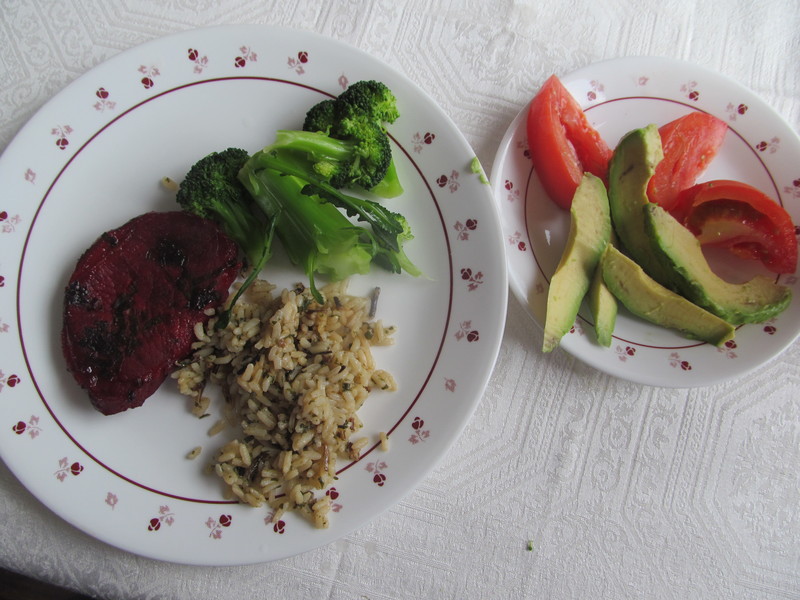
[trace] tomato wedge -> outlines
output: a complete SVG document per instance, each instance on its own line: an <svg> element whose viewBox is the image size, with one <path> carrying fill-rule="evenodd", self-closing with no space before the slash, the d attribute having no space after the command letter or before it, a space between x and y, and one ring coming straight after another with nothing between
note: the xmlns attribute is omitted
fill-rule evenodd
<svg viewBox="0 0 800 600"><path fill-rule="evenodd" d="M695 235L701 243L724 247L742 258L760 260L766 268L775 273L794 273L797 267L798 247L794 224L791 217L783 207L758 189L742 182L727 180L715 180L698 184L684 191L681 200L688 207L684 223Z"/></svg>
<svg viewBox="0 0 800 600"><path fill-rule="evenodd" d="M551 75L531 102L527 117L527 136L531 160L545 191L551 199L564 209L569 210L573 196L585 172L589 172L607 182L608 166L612 151L600 135L591 125L581 107L556 76Z"/></svg>
<svg viewBox="0 0 800 600"><path fill-rule="evenodd" d="M710 114L698 111L689 113L664 125L659 128L664 156L663 160L657 165L653 176L649 182L647 191L649 200L659 205L681 221L685 215L685 206L679 205L678 201L680 193L695 184L698 178L706 169L721 145L728 128L726 122Z"/></svg>

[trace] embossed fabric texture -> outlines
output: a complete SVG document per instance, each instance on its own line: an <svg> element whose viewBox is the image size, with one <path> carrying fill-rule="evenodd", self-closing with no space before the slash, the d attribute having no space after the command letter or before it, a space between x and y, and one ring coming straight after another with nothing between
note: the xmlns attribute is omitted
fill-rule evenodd
<svg viewBox="0 0 800 600"><path fill-rule="evenodd" d="M127 554L90 538L44 508L0 462L0 566L100 598L134 599L319 598L570 598L727 599L800 598L800 346L795 344L773 362L733 382L691 390L642 386L604 375L563 352L541 355L542 332L510 295L505 335L496 368L473 419L431 476L386 513L341 540L299 556L264 565L218 568L171 565ZM27 120L58 91L97 64L137 44L175 31L224 23L269 23L317 32L366 51L407 75L431 95L464 133L488 174L505 129L547 76L618 56L657 55L688 60L729 76L759 94L796 131L800 130L800 8L797 1L701 0L471 0L317 1L0 0L0 149L4 149Z"/></svg>

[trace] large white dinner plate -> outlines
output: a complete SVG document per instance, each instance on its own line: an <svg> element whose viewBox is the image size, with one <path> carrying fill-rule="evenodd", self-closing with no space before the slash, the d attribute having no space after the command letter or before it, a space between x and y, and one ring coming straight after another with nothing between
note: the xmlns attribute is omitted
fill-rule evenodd
<svg viewBox="0 0 800 600"><path fill-rule="evenodd" d="M612 148L627 131L654 123L659 126L691 111L706 111L726 121L729 127L721 150L699 181L724 178L751 183L783 205L796 223L800 223L800 140L787 123L751 91L721 75L688 63L666 58L632 57L599 62L559 78L582 106L592 124ZM794 341L800 331L800 299L795 298L786 312L767 323L739 327L734 340L720 348L686 339L671 331L646 323L621 309L610 349L596 344L590 313L584 303L574 328L563 339L560 346L588 364L610 374L640 383L672 387L692 387L716 383L743 375L772 359ZM495 199L499 208L509 264L510 288L536 322L543 326L549 282L563 250L569 227L569 213L560 209L546 196L527 156L526 106L511 124L499 148L492 172ZM708 254L713 267L727 280L740 281L766 271L751 261L737 260L718 250ZM797 295L797 275L792 273L778 278Z"/></svg>
<svg viewBox="0 0 800 600"><path fill-rule="evenodd" d="M407 78L361 51L312 34L262 26L227 26L179 33L126 51L82 76L41 109L19 133L0 161L0 452L7 465L33 494L68 522L109 544L152 558L195 564L226 565L267 561L309 550L343 536L397 502L427 475L463 429L481 397L497 356L505 320L507 281L504 248L491 188L470 168L474 153L446 114ZM59 343L63 289L78 257L101 233L149 210L177 210L173 197L158 183L165 174L180 180L194 161L211 151L237 146L252 152L271 142L277 128L300 128L306 109L360 79L381 79L396 93L401 116L389 130L405 193L386 204L406 216L416 237L405 248L425 276L392 275L379 270L352 279L350 290L357 294L381 287L377 318L398 327L395 346L375 349L377 364L396 375L399 392L373 392L361 412L367 434L377 443L379 431L389 432L388 453L371 444L359 462L341 465L329 530L318 530L292 514L273 524L267 512L223 501L219 481L202 470L224 439L206 435L215 419L195 419L170 379L140 408L107 418L96 412L66 372ZM278 255L264 275L281 286L304 280L305 276ZM199 460L186 460L185 453L198 444L205 448Z"/></svg>

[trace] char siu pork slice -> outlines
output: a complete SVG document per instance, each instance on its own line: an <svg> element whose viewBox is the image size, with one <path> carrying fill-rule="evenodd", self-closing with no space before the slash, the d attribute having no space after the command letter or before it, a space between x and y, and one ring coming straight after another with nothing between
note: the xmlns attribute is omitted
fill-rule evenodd
<svg viewBox="0 0 800 600"><path fill-rule="evenodd" d="M80 258L65 290L62 348L68 369L80 386L86 389L93 406L104 414L109 415L139 406L158 388L180 361L191 353L195 323L207 321L206 309L220 305L226 300L229 288L240 270L237 245L213 222L184 212L151 212L135 218L119 228L103 234Z"/></svg>

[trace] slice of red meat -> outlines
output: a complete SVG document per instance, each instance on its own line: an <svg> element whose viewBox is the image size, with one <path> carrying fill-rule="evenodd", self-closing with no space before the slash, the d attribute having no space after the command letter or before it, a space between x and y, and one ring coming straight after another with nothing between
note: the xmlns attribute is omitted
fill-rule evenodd
<svg viewBox="0 0 800 600"><path fill-rule="evenodd" d="M108 416L138 406L154 393L180 361L191 353L195 323L208 321L205 311L224 302L241 266L236 245L213 221L180 211L147 213L131 220L119 228L105 233L81 256L65 290L62 348L68 369L80 386L86 389L94 407Z"/></svg>

